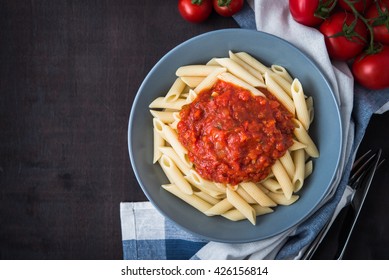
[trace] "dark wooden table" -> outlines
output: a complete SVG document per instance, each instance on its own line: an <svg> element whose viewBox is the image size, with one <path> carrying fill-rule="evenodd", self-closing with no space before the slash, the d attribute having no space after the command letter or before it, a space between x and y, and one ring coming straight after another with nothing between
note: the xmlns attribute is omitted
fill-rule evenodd
<svg viewBox="0 0 389 280"><path fill-rule="evenodd" d="M137 90L146 74L161 57L176 45L198 34L217 29L238 27L233 18L223 18L214 14L204 24L190 24L180 17L176 8L177 1L131 1L125 0L103 1L63 1L55 0L23 1L5 0L0 2L0 259L122 259L119 205L120 201L144 201L145 197L137 184L130 165L127 147L127 128L130 109ZM350 246L347 258L378 259L389 257L389 223L387 218L389 190L388 163L378 172ZM389 157L388 134L383 134L389 121L389 114L374 117L361 149L373 146L384 147L384 156Z"/></svg>

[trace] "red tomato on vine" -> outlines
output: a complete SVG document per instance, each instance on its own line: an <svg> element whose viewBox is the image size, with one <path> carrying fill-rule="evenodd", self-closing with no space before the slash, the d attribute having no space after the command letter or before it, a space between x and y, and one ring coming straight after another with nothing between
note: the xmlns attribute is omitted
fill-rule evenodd
<svg viewBox="0 0 389 280"><path fill-rule="evenodd" d="M382 49L375 53L371 54L366 54L364 53L357 57L356 57L352 66L352 70L355 80L363 86L370 89L383 89L389 87L389 73L388 69L389 61L389 46L383 46Z"/></svg>
<svg viewBox="0 0 389 280"><path fill-rule="evenodd" d="M360 13L364 13L370 6L373 2L373 0L353 0L351 1L349 0L349 3L354 6L355 9ZM339 0L339 6L345 10L351 12L352 12L352 8L349 5L345 0Z"/></svg>
<svg viewBox="0 0 389 280"><path fill-rule="evenodd" d="M212 4L211 0L179 0L178 3L178 9L182 17L186 20L190 22L197 23L199 23L207 19L210 15L212 11Z"/></svg>
<svg viewBox="0 0 389 280"><path fill-rule="evenodd" d="M323 0L325 1L317 0L289 0L289 9L292 16L294 20L304 25L309 26L317 26L324 21L324 19L328 17L333 7L336 2L333 0Z"/></svg>
<svg viewBox="0 0 389 280"><path fill-rule="evenodd" d="M369 23L373 26L374 41L379 42L385 44L389 44L389 0L382 0L377 2L377 4L372 5L366 12L366 18L369 19Z"/></svg>
<svg viewBox="0 0 389 280"><path fill-rule="evenodd" d="M361 53L363 49L367 46L368 31L364 23L353 14L346 12L339 12L332 15L322 23L319 29L321 33L325 36L325 42L330 58L345 61L350 59Z"/></svg>
<svg viewBox="0 0 389 280"><path fill-rule="evenodd" d="M213 0L213 6L215 11L220 15L225 17L229 17L240 11L243 6L244 2L244 0Z"/></svg>

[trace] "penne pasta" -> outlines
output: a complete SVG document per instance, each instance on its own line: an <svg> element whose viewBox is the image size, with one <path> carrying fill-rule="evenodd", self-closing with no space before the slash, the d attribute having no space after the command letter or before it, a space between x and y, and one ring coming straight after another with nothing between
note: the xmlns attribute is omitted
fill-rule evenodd
<svg viewBox="0 0 389 280"><path fill-rule="evenodd" d="M177 78L173 84L164 98L164 101L170 103L168 102L173 102L177 100L179 98L185 87L185 83L179 78Z"/></svg>
<svg viewBox="0 0 389 280"><path fill-rule="evenodd" d="M276 203L269 198L255 183L251 182L242 182L244 183L240 183L240 185L246 192L250 194L250 195L259 205L263 206L267 206L272 207L276 206Z"/></svg>
<svg viewBox="0 0 389 280"><path fill-rule="evenodd" d="M283 166L279 160L276 160L276 161L272 167L273 174L274 174L282 189L284 194L287 199L290 199L293 193L294 188L292 182Z"/></svg>
<svg viewBox="0 0 389 280"><path fill-rule="evenodd" d="M297 140L301 142L306 145L305 151L306 151L309 156L316 158L319 156L319 152L315 144L310 136L301 123L301 122L296 119L293 119L294 122L296 127L294 130L294 135L296 136Z"/></svg>
<svg viewBox="0 0 389 280"><path fill-rule="evenodd" d="M218 78L219 74L226 72L226 68L224 68L218 67L205 78L194 90L195 93L198 93L202 91L203 90L210 88L214 85Z"/></svg>
<svg viewBox="0 0 389 280"><path fill-rule="evenodd" d="M224 217L232 221L238 221L246 219L246 218L240 211L236 209L233 209L221 215ZM256 216L265 215L265 214L272 213L273 211L271 208L267 207L263 207L259 205L254 205L252 206L253 208Z"/></svg>
<svg viewBox="0 0 389 280"><path fill-rule="evenodd" d="M221 200L219 199L218 199L212 196L207 193L201 191L198 191L194 192L194 194L212 205L218 204L217 203Z"/></svg>
<svg viewBox="0 0 389 280"><path fill-rule="evenodd" d="M206 65L186 65L188 66L183 66L178 68L176 72L176 76L180 77L183 76L198 76L205 77L209 75L217 69L218 69L222 68L220 66Z"/></svg>
<svg viewBox="0 0 389 280"><path fill-rule="evenodd" d="M311 123L313 122L314 116L314 114L313 99L311 96L306 99L306 104L309 116L310 122Z"/></svg>
<svg viewBox="0 0 389 280"><path fill-rule="evenodd" d="M282 77L285 81L289 82L289 84L293 82L293 79L288 72L283 66L279 65L271 65L270 69L280 77Z"/></svg>
<svg viewBox="0 0 389 280"><path fill-rule="evenodd" d="M293 161L295 165L295 172L292 181L294 188L294 192L298 192L301 188L303 185L305 177L305 151L301 149L294 152L293 153Z"/></svg>
<svg viewBox="0 0 389 280"><path fill-rule="evenodd" d="M272 93L287 110L294 115L295 115L295 106L293 101L289 95L278 85L270 75L267 71L265 74L265 81L267 88L268 89L270 93Z"/></svg>
<svg viewBox="0 0 389 280"><path fill-rule="evenodd" d="M262 191L263 192L266 194L270 192L269 190L260 183L257 183L257 185Z"/></svg>
<svg viewBox="0 0 389 280"><path fill-rule="evenodd" d="M182 107L187 103L186 99L182 99L180 98L174 101L168 102L167 103L164 97L157 97L149 106L149 108L155 109L154 108L164 109L168 109L181 110Z"/></svg>
<svg viewBox="0 0 389 280"><path fill-rule="evenodd" d="M278 181L274 179L270 178L261 182L262 185L271 192L276 193L280 193L282 194L283 192L282 188Z"/></svg>
<svg viewBox="0 0 389 280"><path fill-rule="evenodd" d="M289 147L289 151L294 151L300 149L304 149L308 146L304 144L294 139L293 138L293 142L292 146Z"/></svg>
<svg viewBox="0 0 389 280"><path fill-rule="evenodd" d="M160 150L161 154L164 154L170 158L176 165L183 174L188 175L190 172L191 168L186 164L182 161L176 152L172 147L162 146L164 147L159 147L159 152Z"/></svg>
<svg viewBox="0 0 389 280"><path fill-rule="evenodd" d="M234 191L233 191L228 188L226 190L227 200L240 212L254 225L256 224L256 214L254 209L243 199Z"/></svg>
<svg viewBox="0 0 389 280"><path fill-rule="evenodd" d="M234 207L228 200L229 199L225 198L217 203L207 210L206 209L205 213L207 216L221 215L223 214Z"/></svg>
<svg viewBox="0 0 389 280"><path fill-rule="evenodd" d="M239 53L235 53L235 55L248 64L252 67L257 70L263 74L269 71L269 68L264 65L256 59L249 54L245 52L237 52Z"/></svg>
<svg viewBox="0 0 389 280"><path fill-rule="evenodd" d="M177 112L173 112L172 115L174 119L174 121L169 124L168 125L175 130L177 129L178 122L180 121L180 118L178 110Z"/></svg>
<svg viewBox="0 0 389 280"><path fill-rule="evenodd" d="M308 130L311 122L305 99L305 98L302 86L299 80L295 78L291 86L291 89L293 101L295 106L297 119L299 120L306 130Z"/></svg>
<svg viewBox="0 0 389 280"><path fill-rule="evenodd" d="M153 163L155 163L158 161L162 154L160 150L160 148L164 146L165 142L165 141L159 132L154 128L153 129L153 138L154 136L153 143Z"/></svg>
<svg viewBox="0 0 389 280"><path fill-rule="evenodd" d="M206 189L215 192L221 192L221 191L213 182L203 179L195 170L191 169L188 175L189 176L192 178L192 182L198 187L202 189Z"/></svg>
<svg viewBox="0 0 389 280"><path fill-rule="evenodd" d="M197 95L197 93L193 90L192 89L190 90L189 91L188 95L186 99L187 103L191 103L192 102L196 99Z"/></svg>
<svg viewBox="0 0 389 280"><path fill-rule="evenodd" d="M193 194L193 190L191 186L179 170L174 163L168 156L164 155L163 154L159 160L159 162L163 170L171 183L176 185L183 193L188 194Z"/></svg>
<svg viewBox="0 0 389 280"><path fill-rule="evenodd" d="M230 59L231 59L237 63L243 68L247 71L253 76L258 79L262 82L263 86L265 86L263 78L261 72L255 69L251 66L245 62L236 55L231 51L229 51L229 55Z"/></svg>
<svg viewBox="0 0 389 280"><path fill-rule="evenodd" d="M223 73L218 76L219 79L224 81L227 82L232 83L236 85L246 89L250 91L253 95L266 97L265 96L261 91L247 83L243 81L229 73Z"/></svg>
<svg viewBox="0 0 389 280"><path fill-rule="evenodd" d="M222 199L226 197L226 196L225 192L217 191L212 190L207 188L203 185L199 184L193 178L193 176L187 175L186 174L185 179L189 182L197 189L217 199Z"/></svg>
<svg viewBox="0 0 389 280"><path fill-rule="evenodd" d="M215 58L210 59L206 64L208 66L220 66L220 64L219 64L214 60L218 59L214 57Z"/></svg>
<svg viewBox="0 0 389 280"><path fill-rule="evenodd" d="M239 187L235 190L247 203L251 204L255 204L257 203L253 197L247 192L246 191L246 190L241 187Z"/></svg>
<svg viewBox="0 0 389 280"><path fill-rule="evenodd" d="M194 88L200 84L204 79L204 77L200 76L181 76L180 79L187 85L191 88Z"/></svg>
<svg viewBox="0 0 389 280"><path fill-rule="evenodd" d="M295 173L295 165L292 158L290 153L288 152L290 151L286 151L284 155L280 158L279 159L290 178L294 178L293 177Z"/></svg>
<svg viewBox="0 0 389 280"><path fill-rule="evenodd" d="M288 200L283 194L275 193L268 193L269 197L279 205L283 205L286 206L290 205L296 202L299 198L299 196L297 195L292 195Z"/></svg>
<svg viewBox="0 0 389 280"><path fill-rule="evenodd" d="M305 178L306 178L312 174L313 168L313 163L311 159L310 161L306 162L304 172Z"/></svg>
<svg viewBox="0 0 389 280"><path fill-rule="evenodd" d="M291 83L287 81L282 77L274 73L268 72L272 79L286 92L288 96L292 98L291 85Z"/></svg>
<svg viewBox="0 0 389 280"><path fill-rule="evenodd" d="M168 142L175 151L179 157L182 161L184 163L189 167L192 167L193 164L190 161L187 154L187 151L178 140L178 136L174 129L163 123L159 120L155 118L154 117L153 122L154 127L158 133L160 133L163 138Z"/></svg>
<svg viewBox="0 0 389 280"><path fill-rule="evenodd" d="M215 59L215 61L225 68L231 73L240 79L244 81L254 87L266 87L262 80L260 80L252 75L235 61L229 58L218 58L220 59Z"/></svg>
<svg viewBox="0 0 389 280"><path fill-rule="evenodd" d="M158 119L164 123L170 123L174 122L173 112L158 111L154 110L150 110L150 112L152 115L154 117Z"/></svg>
<svg viewBox="0 0 389 280"><path fill-rule="evenodd" d="M206 210L212 207L212 205L207 202L203 200L199 197L195 195L190 195L183 192L182 192L180 188L173 184L164 184L166 185L162 185L162 188L176 196L188 204L200 211L204 213Z"/></svg>

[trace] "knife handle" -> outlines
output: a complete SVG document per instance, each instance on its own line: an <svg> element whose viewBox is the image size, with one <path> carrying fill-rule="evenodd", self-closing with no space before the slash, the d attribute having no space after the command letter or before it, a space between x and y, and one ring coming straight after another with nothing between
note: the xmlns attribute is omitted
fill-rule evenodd
<svg viewBox="0 0 389 280"><path fill-rule="evenodd" d="M349 235L349 229L351 228L355 215L354 211L350 205L347 205L340 211L327 233L319 245L314 253L311 258L313 260L331 260L338 259L343 250L345 244Z"/></svg>

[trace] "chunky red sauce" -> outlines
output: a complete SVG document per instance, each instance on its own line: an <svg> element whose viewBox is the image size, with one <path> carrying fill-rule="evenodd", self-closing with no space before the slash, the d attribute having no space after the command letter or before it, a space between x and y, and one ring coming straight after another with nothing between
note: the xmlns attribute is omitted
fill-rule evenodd
<svg viewBox="0 0 389 280"><path fill-rule="evenodd" d="M191 104L184 106L180 112L181 119L178 125L179 140L188 151L189 159L193 162L195 170L205 179L221 183L237 184L244 181L260 182L268 175L275 160L281 157L292 144L293 125L291 121L292 115L268 92L264 92L268 98L252 95L249 91L229 83L218 81L211 89L200 92L197 97Z"/></svg>

